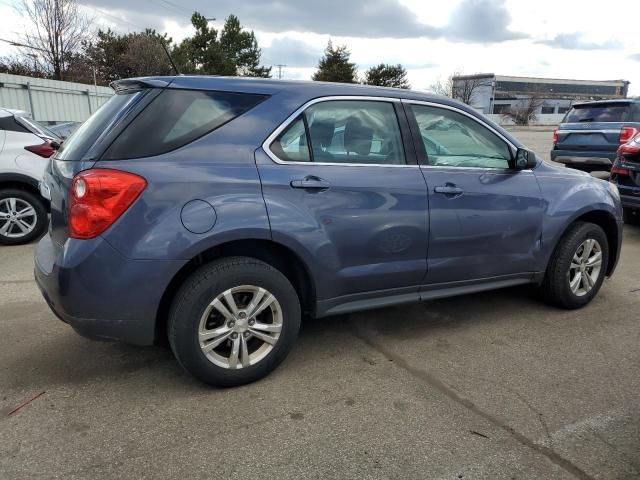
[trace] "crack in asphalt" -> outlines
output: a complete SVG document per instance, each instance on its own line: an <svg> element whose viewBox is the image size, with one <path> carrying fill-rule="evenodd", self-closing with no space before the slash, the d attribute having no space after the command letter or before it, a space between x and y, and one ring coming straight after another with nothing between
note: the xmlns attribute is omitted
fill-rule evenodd
<svg viewBox="0 0 640 480"><path fill-rule="evenodd" d="M596 480L569 460L563 457L552 448L538 444L502 421L497 417L481 409L468 399L462 396L442 381L428 372L412 366L400 355L396 354L362 333L353 323L349 322L353 335L358 339L381 354L387 359L392 361L400 368L404 370L414 377L434 388L447 397L493 425L509 434L521 444L544 456L554 464L581 480Z"/></svg>

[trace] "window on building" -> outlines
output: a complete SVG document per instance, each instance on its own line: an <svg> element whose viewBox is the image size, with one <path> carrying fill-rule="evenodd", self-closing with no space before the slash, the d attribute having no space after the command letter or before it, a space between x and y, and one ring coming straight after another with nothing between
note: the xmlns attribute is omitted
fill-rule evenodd
<svg viewBox="0 0 640 480"><path fill-rule="evenodd" d="M554 114L555 112L555 106L542 106L541 111L542 114Z"/></svg>

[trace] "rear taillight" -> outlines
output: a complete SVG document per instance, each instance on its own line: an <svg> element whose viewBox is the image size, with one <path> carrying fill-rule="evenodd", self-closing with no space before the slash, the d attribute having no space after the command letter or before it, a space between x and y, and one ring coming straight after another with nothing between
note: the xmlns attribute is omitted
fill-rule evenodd
<svg viewBox="0 0 640 480"><path fill-rule="evenodd" d="M627 176L630 174L629 173L628 169L626 169L619 167L614 166L613 168L612 166L611 173L613 175L623 175Z"/></svg>
<svg viewBox="0 0 640 480"><path fill-rule="evenodd" d="M622 127L619 138L619 143L622 144L626 143L631 139L637 134L640 132L639 128L626 126Z"/></svg>
<svg viewBox="0 0 640 480"><path fill-rule="evenodd" d="M27 146L23 147L27 150L33 153L42 157L47 158L51 157L54 153L56 151L49 140L45 140L44 143L35 145Z"/></svg>
<svg viewBox="0 0 640 480"><path fill-rule="evenodd" d="M557 144L558 140L558 131L557 129L553 131L553 143L554 145Z"/></svg>
<svg viewBox="0 0 640 480"><path fill-rule="evenodd" d="M639 133L626 143L620 146L617 151L617 155L620 157L623 156L627 157L634 156L640 154L640 133Z"/></svg>
<svg viewBox="0 0 640 480"><path fill-rule="evenodd" d="M81 172L74 177L71 184L69 214L68 224L70 237L80 239L91 239L101 234L113 224L132 204L146 187L147 183L145 179L132 173L108 169L92 169Z"/></svg>

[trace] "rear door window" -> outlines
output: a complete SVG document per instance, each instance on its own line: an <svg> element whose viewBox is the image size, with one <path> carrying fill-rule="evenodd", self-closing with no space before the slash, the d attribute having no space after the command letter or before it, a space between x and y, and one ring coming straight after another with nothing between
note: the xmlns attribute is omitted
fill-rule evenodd
<svg viewBox="0 0 640 480"><path fill-rule="evenodd" d="M398 121L393 104L385 101L353 100L333 100L320 102L311 106L282 133L271 145L271 151L283 161L298 161L337 164L405 165L406 161L403 142Z"/></svg>
<svg viewBox="0 0 640 480"><path fill-rule="evenodd" d="M630 108L630 104L611 103L613 104L601 104L581 105L572 107L564 119L564 123L599 122L622 122L630 120L629 116Z"/></svg>
<svg viewBox="0 0 640 480"><path fill-rule="evenodd" d="M265 99L265 95L208 91L166 89L126 127L105 152L103 159L109 160L139 158L157 155L177 149L216 129L252 108Z"/></svg>

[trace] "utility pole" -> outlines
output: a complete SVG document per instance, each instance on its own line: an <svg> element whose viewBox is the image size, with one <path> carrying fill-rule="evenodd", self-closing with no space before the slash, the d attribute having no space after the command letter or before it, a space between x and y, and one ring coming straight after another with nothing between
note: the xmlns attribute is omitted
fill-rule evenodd
<svg viewBox="0 0 640 480"><path fill-rule="evenodd" d="M283 77L283 67L285 67L288 65L284 64L276 64L275 67L277 67L278 71L278 79L282 79Z"/></svg>

